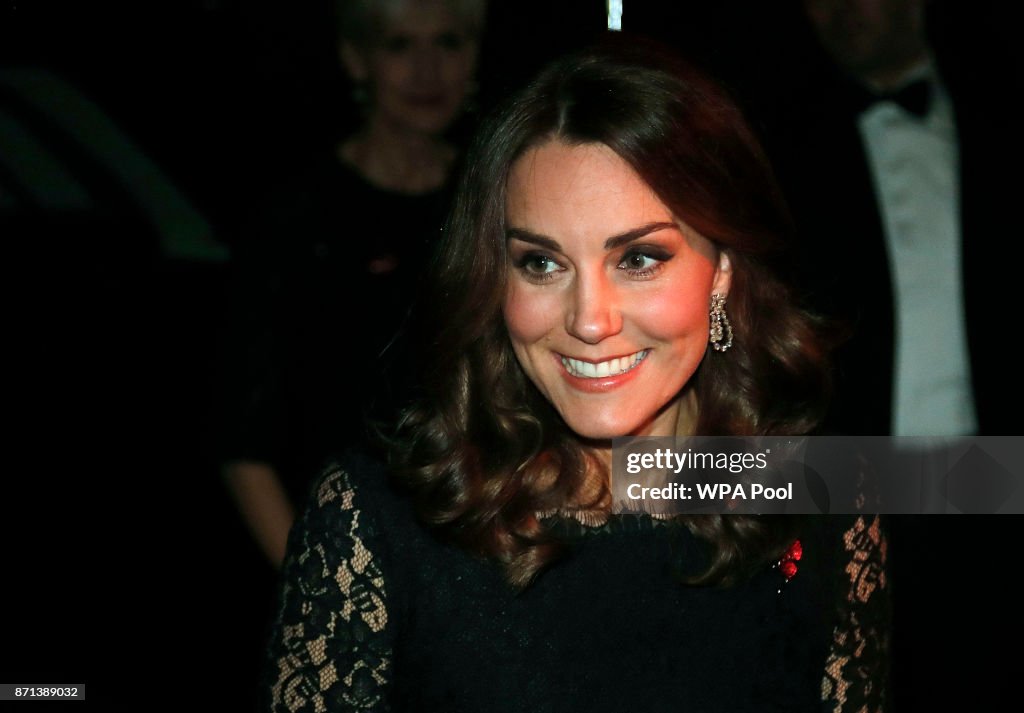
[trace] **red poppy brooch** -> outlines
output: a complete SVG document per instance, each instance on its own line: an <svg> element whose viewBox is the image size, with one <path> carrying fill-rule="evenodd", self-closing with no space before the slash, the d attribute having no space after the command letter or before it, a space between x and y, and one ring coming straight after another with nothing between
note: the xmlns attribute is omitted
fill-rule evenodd
<svg viewBox="0 0 1024 713"><path fill-rule="evenodd" d="M799 540L795 540L787 549L780 558L776 564L776 566L784 577L785 582L789 582L796 574L798 570L797 563L801 560L803 552L802 544Z"/></svg>

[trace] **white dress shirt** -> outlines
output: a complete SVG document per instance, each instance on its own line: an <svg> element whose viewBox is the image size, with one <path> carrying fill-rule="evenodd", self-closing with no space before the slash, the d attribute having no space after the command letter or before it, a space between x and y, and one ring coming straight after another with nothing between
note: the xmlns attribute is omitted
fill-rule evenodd
<svg viewBox="0 0 1024 713"><path fill-rule="evenodd" d="M976 434L977 424L973 403L965 325L961 256L959 155L952 103L931 62L907 74L905 84L926 77L932 89L932 100L927 115L918 118L890 100L878 102L858 116L858 125L867 155L883 225L893 285L895 328L893 410L892 431L895 436L914 435L950 436ZM878 289L866 284L863 289Z"/></svg>

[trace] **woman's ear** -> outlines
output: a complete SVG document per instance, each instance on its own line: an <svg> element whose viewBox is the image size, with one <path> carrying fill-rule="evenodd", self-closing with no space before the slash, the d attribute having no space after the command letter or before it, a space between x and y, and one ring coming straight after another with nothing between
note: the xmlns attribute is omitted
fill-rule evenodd
<svg viewBox="0 0 1024 713"><path fill-rule="evenodd" d="M367 81L368 75L368 70L366 61L362 53L351 43L347 41L341 41L339 45L339 57L342 64L352 81L356 83L361 83Z"/></svg>
<svg viewBox="0 0 1024 713"><path fill-rule="evenodd" d="M718 264L714 275L712 293L717 294L728 295L731 284L732 272L732 266L728 251L720 249L718 257Z"/></svg>

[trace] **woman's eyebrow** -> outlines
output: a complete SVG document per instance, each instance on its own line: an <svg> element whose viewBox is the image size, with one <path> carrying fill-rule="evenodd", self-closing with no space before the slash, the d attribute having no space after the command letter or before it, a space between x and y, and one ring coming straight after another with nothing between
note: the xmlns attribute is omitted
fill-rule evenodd
<svg viewBox="0 0 1024 713"><path fill-rule="evenodd" d="M556 252L561 252L561 247L558 242L551 238L540 234L534 233L525 229L512 227L506 231L506 240L516 239L525 242L534 244Z"/></svg>
<svg viewBox="0 0 1024 713"><path fill-rule="evenodd" d="M666 229L671 229L678 230L679 228L677 224L673 222L654 222L612 237L608 238L605 242L604 246L606 250L611 250L634 241L651 233Z"/></svg>
<svg viewBox="0 0 1024 713"><path fill-rule="evenodd" d="M605 241L604 246L605 250L611 250L634 241L651 233L666 229L679 229L677 224L673 222L654 222L639 227L621 234L610 237ZM535 233L525 229L513 227L507 230L505 239L515 239L534 244L556 252L562 252L561 247L558 242L547 236Z"/></svg>

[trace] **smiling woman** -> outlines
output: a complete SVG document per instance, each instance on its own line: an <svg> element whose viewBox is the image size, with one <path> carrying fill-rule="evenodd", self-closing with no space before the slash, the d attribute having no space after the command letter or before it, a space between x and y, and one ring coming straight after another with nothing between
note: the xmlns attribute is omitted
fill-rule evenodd
<svg viewBox="0 0 1024 713"><path fill-rule="evenodd" d="M609 488L610 439L630 435L783 435L809 432L820 413L828 379L813 321L795 303L782 277L787 219L769 167L739 111L715 84L685 64L635 40L617 40L555 64L497 113L473 145L424 304L432 339L424 357L426 398L406 412L391 442L388 467L358 453L323 475L305 518L292 534L282 607L272 646L270 696L276 710L557 711L685 710L768 711L875 710L885 694L885 541L876 519L797 521L781 517L612 515Z"/></svg>
<svg viewBox="0 0 1024 713"><path fill-rule="evenodd" d="M595 440L625 435L668 435L693 432L696 409L693 388L686 388L708 347L710 295L728 293L731 272L728 256L684 224L676 222L670 210L623 160L603 144L570 145L554 139L528 151L513 166L509 181L507 212L510 268L503 312L514 352L525 373L575 434Z"/></svg>

